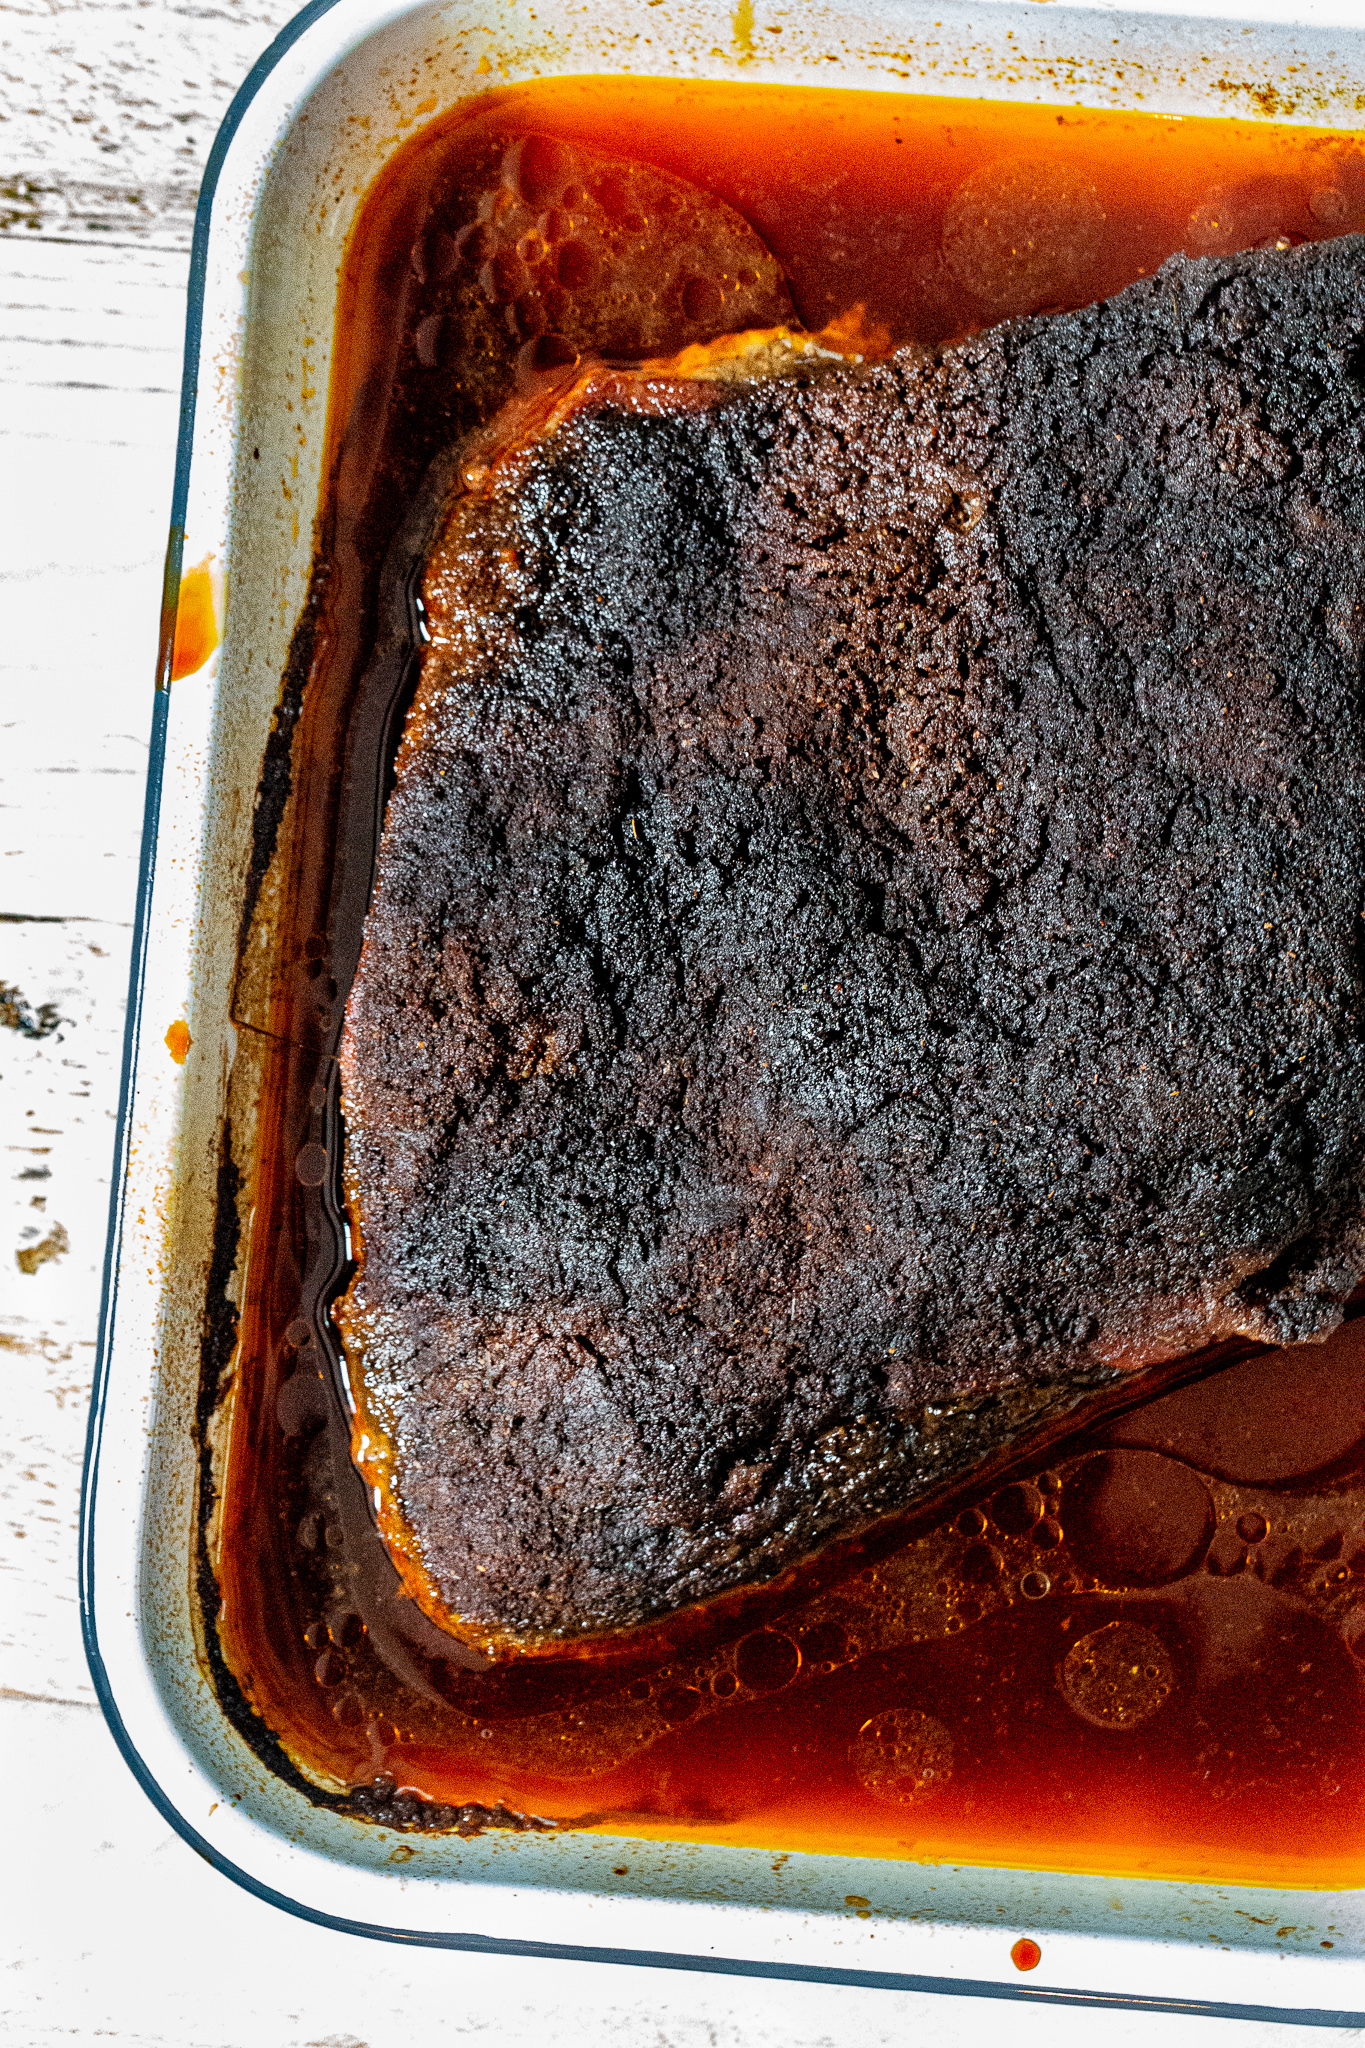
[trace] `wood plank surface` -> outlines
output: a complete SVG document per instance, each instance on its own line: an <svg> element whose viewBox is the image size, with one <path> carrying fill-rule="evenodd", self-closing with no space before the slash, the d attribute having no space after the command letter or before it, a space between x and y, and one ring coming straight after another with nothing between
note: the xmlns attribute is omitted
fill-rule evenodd
<svg viewBox="0 0 1365 2048"><path fill-rule="evenodd" d="M139 245L187 250L198 184L220 117L251 64L295 9L279 0L221 0L221 4L171 4L165 0L7 0L0 23L0 229L23 234L134 239Z"/></svg>

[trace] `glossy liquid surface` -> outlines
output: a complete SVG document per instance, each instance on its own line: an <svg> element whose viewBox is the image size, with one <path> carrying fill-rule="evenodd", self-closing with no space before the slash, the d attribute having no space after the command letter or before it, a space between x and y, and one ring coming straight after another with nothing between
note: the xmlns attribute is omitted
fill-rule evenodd
<svg viewBox="0 0 1365 2048"><path fill-rule="evenodd" d="M1365 1881L1365 1606L1365 1324L1293 1354L1235 1350L1180 1370L1194 1379L1118 1414L1113 1404L933 1509L831 1552L791 1578L595 1649L486 1667L403 1598L348 1454L349 1424L327 1307L345 1280L334 1056L412 660L373 659L379 567L416 484L437 450L585 344L635 318L650 354L769 290L729 228L714 230L726 280L712 303L700 243L660 304L647 298L660 255L628 186L605 183L599 157L627 158L703 185L756 229L785 271L793 314L811 328L859 307L865 331L932 343L1001 318L1088 302L1155 268L1176 249L1202 254L1365 228L1365 153L1341 133L794 89L568 79L499 94L419 135L375 184L346 257L332 404L332 466L313 605L296 649L291 817L270 990L239 993L238 1022L269 1035L216 1582L208 1603L228 1668L292 1762L332 1790L405 1788L454 1809L506 1808L615 1832L878 1854L1324 1885ZM541 207L570 163L575 206Z"/></svg>

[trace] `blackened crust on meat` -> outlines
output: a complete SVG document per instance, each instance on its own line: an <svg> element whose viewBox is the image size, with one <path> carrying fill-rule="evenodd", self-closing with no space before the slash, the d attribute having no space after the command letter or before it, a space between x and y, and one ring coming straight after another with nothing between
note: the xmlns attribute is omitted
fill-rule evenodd
<svg viewBox="0 0 1365 2048"><path fill-rule="evenodd" d="M1333 1326L1362 1259L1362 652L1365 648L1365 243L1355 238L1287 253L1173 264L1101 307L1015 324L943 351L820 376L660 391L643 410L605 388L452 506L425 570L431 645L400 758L343 1054L349 1183L364 1255L340 1317L389 1517L427 1604L504 1643L618 1628L783 1568L831 1537L902 1505L1111 1374L1236 1331L1296 1342Z"/></svg>

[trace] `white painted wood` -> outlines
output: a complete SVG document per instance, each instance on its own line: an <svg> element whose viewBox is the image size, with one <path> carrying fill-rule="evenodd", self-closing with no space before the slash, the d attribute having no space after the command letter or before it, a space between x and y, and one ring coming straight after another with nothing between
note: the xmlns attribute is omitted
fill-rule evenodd
<svg viewBox="0 0 1365 2048"><path fill-rule="evenodd" d="M0 228L27 234L125 237L162 247L187 248L197 188L222 112L255 58L295 10L288 0L188 0L7 0L0 29Z"/></svg>
<svg viewBox="0 0 1365 2048"><path fill-rule="evenodd" d="M1008 2008L981 2003L389 1949L304 1926L235 1890L180 1843L134 1786L94 1708L79 1639L74 1588L77 1492L99 1287L178 387L186 248L197 180L226 98L290 7L258 1L23 0L0 15L0 716L0 1371L6 1426L0 1437L0 1731L7 1785L0 2042L118 2042L126 2048L396 2048L485 2038L507 2044L615 2040L663 2048L811 2048L818 2044L967 2043L1004 2029L1015 2045L1150 2042L1279 2048L1323 2038L1313 2030Z"/></svg>
<svg viewBox="0 0 1365 2048"><path fill-rule="evenodd" d="M159 603L176 418L185 259L181 252L0 238L0 609L0 985L0 1153L0 1358L9 1422L0 1451L0 1686L39 1698L90 1698L76 1614L73 1564L76 1502L103 1250Z"/></svg>
<svg viewBox="0 0 1365 2048"><path fill-rule="evenodd" d="M0 244L0 442L6 486L0 497L0 595L6 621L0 640L0 909L32 917L78 916L129 925L132 910L178 398L186 258L178 252L27 241L8 236Z"/></svg>
<svg viewBox="0 0 1365 2048"><path fill-rule="evenodd" d="M7 1425L0 1440L0 1686L36 1698L91 1699L77 1617L74 1576L75 1516L97 1309L116 1103L128 937L127 926L85 922L0 924L0 981L19 991L33 1008L46 1005L61 1021L40 1040L0 1029L0 1360Z"/></svg>

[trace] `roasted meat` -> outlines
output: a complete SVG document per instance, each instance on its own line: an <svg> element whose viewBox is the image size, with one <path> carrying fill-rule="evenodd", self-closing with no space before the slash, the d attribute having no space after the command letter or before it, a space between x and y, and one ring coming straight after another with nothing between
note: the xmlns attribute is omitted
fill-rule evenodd
<svg viewBox="0 0 1365 2048"><path fill-rule="evenodd" d="M1234 1332L1293 1343L1330 1331L1364 1264L1365 240L1315 246L1170 265L1104 304L865 364L771 341L711 376L600 370L437 471L412 523L428 643L397 766L342 1055L348 1185L359 1264L338 1315L358 1404L357 1456L379 1493L383 1532L428 1611L497 1650L619 1629L786 1568L825 1542L904 1506L1112 1378Z"/></svg>

